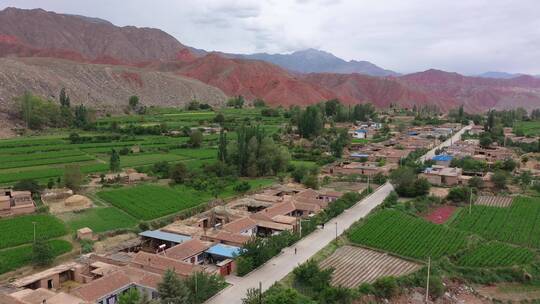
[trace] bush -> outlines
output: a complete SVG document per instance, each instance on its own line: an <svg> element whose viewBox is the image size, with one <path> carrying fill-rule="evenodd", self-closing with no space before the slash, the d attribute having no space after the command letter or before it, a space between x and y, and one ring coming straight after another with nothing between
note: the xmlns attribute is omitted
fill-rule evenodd
<svg viewBox="0 0 540 304"><path fill-rule="evenodd" d="M247 181L242 181L242 182L234 186L233 189L236 192L241 192L239 193L246 192L249 190L250 190L251 186Z"/></svg>
<svg viewBox="0 0 540 304"><path fill-rule="evenodd" d="M245 257L241 256L236 259L237 271L237 275L239 276L243 276L247 274L252 271L254 267L253 262L253 260L249 257Z"/></svg>
<svg viewBox="0 0 540 304"><path fill-rule="evenodd" d="M471 189L467 187L453 187L455 188L451 188L446 198L446 199L457 203L460 202L466 202L470 199Z"/></svg>
<svg viewBox="0 0 540 304"><path fill-rule="evenodd" d="M399 293L399 287L395 278L393 277L384 277L376 280L373 284L373 292L377 297L382 298L389 299L395 296Z"/></svg>
<svg viewBox="0 0 540 304"><path fill-rule="evenodd" d="M80 240L81 248L82 253L84 254L89 253L93 251L93 242L90 240Z"/></svg>

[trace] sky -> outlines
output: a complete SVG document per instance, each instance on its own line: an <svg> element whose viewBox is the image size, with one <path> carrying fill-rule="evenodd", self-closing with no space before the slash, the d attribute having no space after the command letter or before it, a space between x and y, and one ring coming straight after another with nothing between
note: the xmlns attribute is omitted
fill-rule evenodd
<svg viewBox="0 0 540 304"><path fill-rule="evenodd" d="M105 19L119 26L130 25L159 28L174 36L183 44L198 48L234 53L252 53L256 52L287 53L308 48L325 50L347 60L366 60L385 68L405 73L427 70L432 68L472 75L488 71L502 71L516 73L540 74L540 1L535 0L329 0L101 0L0 0L0 9L11 6L22 8L41 8L62 13L77 14Z"/></svg>

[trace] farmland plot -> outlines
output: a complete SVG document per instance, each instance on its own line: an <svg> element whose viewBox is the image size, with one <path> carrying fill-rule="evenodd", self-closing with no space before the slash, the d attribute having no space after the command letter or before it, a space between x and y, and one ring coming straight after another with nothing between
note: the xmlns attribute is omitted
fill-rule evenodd
<svg viewBox="0 0 540 304"><path fill-rule="evenodd" d="M512 204L513 198L508 196L479 196L475 203L476 205L480 205L492 207L499 207L503 208L508 207Z"/></svg>
<svg viewBox="0 0 540 304"><path fill-rule="evenodd" d="M338 249L329 257L320 263L323 269L330 268L334 269L331 283L335 286L341 286L349 288L354 288L363 283L372 283L379 278L389 276L402 276L407 275L419 269L421 265L386 254L371 250L353 246L345 246Z"/></svg>
<svg viewBox="0 0 540 304"><path fill-rule="evenodd" d="M139 186L99 192L98 197L110 203L114 206L123 210L138 219L148 220L156 218L196 206L211 199L211 195L194 190L186 187L184 191L174 188L151 185L142 185Z"/></svg>
<svg viewBox="0 0 540 304"><path fill-rule="evenodd" d="M24 266L30 264L32 260L32 245L25 245L19 247L11 248L0 251L0 274L8 272ZM69 242L62 240L52 240L48 242L52 252L52 256L56 257L72 250L72 246Z"/></svg>
<svg viewBox="0 0 540 304"><path fill-rule="evenodd" d="M465 246L466 242L466 233L453 229L431 223L419 218L416 218L395 210L384 209L367 218L365 222L360 226L352 229L349 234L349 237L352 242L370 247L377 248L394 253L398 255L417 259L438 258L444 255L453 254Z"/></svg>
<svg viewBox="0 0 540 304"><path fill-rule="evenodd" d="M32 242L33 240L33 222L36 222L36 237L42 239L49 239L65 235L67 232L65 225L58 219L49 215L28 215L11 218L0 219L0 249L16 246Z"/></svg>
<svg viewBox="0 0 540 304"><path fill-rule="evenodd" d="M473 249L462 256L458 259L457 264L461 266L472 267L498 267L518 265L526 264L534 260L535 254L526 248L516 247L506 244L498 242L491 242L489 243L485 243Z"/></svg>
<svg viewBox="0 0 540 304"><path fill-rule="evenodd" d="M509 208L504 208L481 206L472 206L472 213L469 213L467 208L461 210L451 225L458 229L472 232L480 235L485 238L536 248L540 248L540 198L517 197Z"/></svg>

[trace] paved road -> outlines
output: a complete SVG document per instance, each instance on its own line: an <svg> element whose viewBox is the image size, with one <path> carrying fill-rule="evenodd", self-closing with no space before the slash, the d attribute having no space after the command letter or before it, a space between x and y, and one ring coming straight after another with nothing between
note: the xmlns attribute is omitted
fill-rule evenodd
<svg viewBox="0 0 540 304"><path fill-rule="evenodd" d="M451 145L453 143L460 140L461 139L461 135L466 131L472 129L473 124L469 124L471 125L466 126L459 131L454 134L453 136L426 153L426 154L421 157L420 160L423 161L428 160L435 156L435 150L439 149L443 147L447 147Z"/></svg>
<svg viewBox="0 0 540 304"><path fill-rule="evenodd" d="M304 238L291 247L285 248L281 254L273 258L260 268L241 278L233 276L227 277L227 281L232 284L221 293L207 302L209 304L242 304L241 300L249 288L258 288L260 281L264 291L291 272L295 267L305 262L336 238L336 229L339 236L354 223L369 214L371 210L380 204L393 189L391 184L387 183L369 196L326 224L324 229L319 229ZM295 246L297 249L297 255L293 254Z"/></svg>
<svg viewBox="0 0 540 304"><path fill-rule="evenodd" d="M282 279L288 274L297 266L305 262L336 238L336 234L340 235L354 223L367 215L384 200L389 193L393 191L393 187L390 183L386 183L369 196L365 198L339 216L333 219L325 225L325 229L319 229L304 238L291 247L285 248L281 254L273 258L264 265L244 277L228 276L227 281L231 285L213 298L206 302L208 304L241 304L246 291L251 288L259 288L259 281L262 285L263 292L265 291L276 282ZM453 142L460 140L461 134L473 126L469 125L460 130L449 139L436 147L421 157L421 160L429 159L435 155L435 150L442 147L449 146ZM297 248L297 254L294 253L294 248Z"/></svg>

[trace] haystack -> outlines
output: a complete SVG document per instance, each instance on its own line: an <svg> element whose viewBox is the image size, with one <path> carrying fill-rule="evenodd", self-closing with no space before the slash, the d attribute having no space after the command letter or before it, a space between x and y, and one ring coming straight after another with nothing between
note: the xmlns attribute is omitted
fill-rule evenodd
<svg viewBox="0 0 540 304"><path fill-rule="evenodd" d="M91 200L88 198L84 196L80 195L73 195L65 200L64 203L66 207L82 207L87 206L92 204Z"/></svg>

